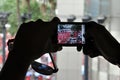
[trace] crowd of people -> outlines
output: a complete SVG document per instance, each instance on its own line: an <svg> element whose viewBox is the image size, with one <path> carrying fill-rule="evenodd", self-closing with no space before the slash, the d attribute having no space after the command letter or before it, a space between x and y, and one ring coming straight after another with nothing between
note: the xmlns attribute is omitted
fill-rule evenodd
<svg viewBox="0 0 120 80"><path fill-rule="evenodd" d="M68 44L81 43L82 41L81 32L79 31L64 31L66 32L62 31L60 32L58 32L58 43L61 44Z"/></svg>

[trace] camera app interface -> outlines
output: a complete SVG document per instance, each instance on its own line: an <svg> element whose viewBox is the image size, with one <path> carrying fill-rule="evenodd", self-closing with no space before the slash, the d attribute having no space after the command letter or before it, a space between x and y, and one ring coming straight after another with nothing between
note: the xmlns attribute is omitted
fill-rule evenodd
<svg viewBox="0 0 120 80"><path fill-rule="evenodd" d="M65 45L70 44L82 44L82 29L81 24L58 24L58 35L57 33L58 37L58 44L67 44Z"/></svg>

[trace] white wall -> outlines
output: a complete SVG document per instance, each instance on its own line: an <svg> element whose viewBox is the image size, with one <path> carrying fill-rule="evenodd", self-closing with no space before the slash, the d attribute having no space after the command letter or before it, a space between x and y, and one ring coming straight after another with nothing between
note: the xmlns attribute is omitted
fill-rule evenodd
<svg viewBox="0 0 120 80"><path fill-rule="evenodd" d="M57 15L60 19L61 18L62 21L66 21L66 18L70 16L68 15L74 15L78 17L76 18L81 18L79 17L83 16L84 10L84 0L57 0Z"/></svg>
<svg viewBox="0 0 120 80"><path fill-rule="evenodd" d="M111 21L111 32L112 34L118 41L120 44L120 6L119 8L120 4L119 5L120 1L120 0L111 0L111 18L112 16ZM111 79L112 80L112 78L116 79L113 77L118 76L115 78L119 78L115 80L119 80L120 78L120 71L118 67L113 65L110 65L110 71L109 71Z"/></svg>
<svg viewBox="0 0 120 80"><path fill-rule="evenodd" d="M118 41L120 42L120 35L119 37L120 33L120 6L119 8L120 4L119 5L120 1L120 0L111 0L111 18L112 16L111 25L111 32Z"/></svg>
<svg viewBox="0 0 120 80"><path fill-rule="evenodd" d="M57 80L82 80L81 71L82 58L82 54L81 52L77 52L76 47L64 47L63 50L57 53L57 63L59 70L57 74ZM84 9L84 0L57 0L57 16L62 20L60 21L65 21L68 19L66 18L70 16L68 15L73 15L77 16L76 22L77 21L81 21L81 16L83 15Z"/></svg>

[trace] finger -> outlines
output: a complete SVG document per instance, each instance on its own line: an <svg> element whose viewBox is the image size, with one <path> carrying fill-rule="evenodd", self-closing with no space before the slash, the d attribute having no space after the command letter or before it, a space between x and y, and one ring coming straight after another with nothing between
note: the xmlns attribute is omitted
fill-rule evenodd
<svg viewBox="0 0 120 80"><path fill-rule="evenodd" d="M63 49L62 46L59 46L58 51L61 51Z"/></svg>
<svg viewBox="0 0 120 80"><path fill-rule="evenodd" d="M83 53L86 55L90 56L91 58L96 57L101 55L99 54L101 54L99 50L87 47L84 46L83 49Z"/></svg>
<svg viewBox="0 0 120 80"><path fill-rule="evenodd" d="M92 39L94 38L90 38L86 39L86 44L83 45L83 53L86 55L88 55L93 58L94 57L100 56L101 54L101 53L95 44L94 40Z"/></svg>
<svg viewBox="0 0 120 80"><path fill-rule="evenodd" d="M52 22L50 22L52 26L51 25L51 29L54 31L57 30L57 26L60 21L60 19L58 17L54 17L51 21Z"/></svg>
<svg viewBox="0 0 120 80"><path fill-rule="evenodd" d="M77 47L77 51L81 51L82 47L82 45L78 45Z"/></svg>
<svg viewBox="0 0 120 80"><path fill-rule="evenodd" d="M14 42L14 39L9 39L7 43L8 47L9 45L10 44Z"/></svg>
<svg viewBox="0 0 120 80"><path fill-rule="evenodd" d="M14 39L9 39L7 43L8 47L8 50L11 51L13 50Z"/></svg>
<svg viewBox="0 0 120 80"><path fill-rule="evenodd" d="M52 45L53 43L53 49L54 47L55 51L61 51L62 50L62 46L56 44L56 33L55 33L53 37L52 38L52 42L53 40ZM57 17L54 17L51 22L52 24L53 22L55 31L56 32L57 28L57 26L60 21L61 20ZM54 38L55 41L53 41Z"/></svg>
<svg viewBox="0 0 120 80"><path fill-rule="evenodd" d="M58 17L54 17L51 21L52 22L56 22L56 23L60 22L60 19Z"/></svg>
<svg viewBox="0 0 120 80"><path fill-rule="evenodd" d="M34 21L39 24L44 22L43 21L42 19L37 19L39 20Z"/></svg>

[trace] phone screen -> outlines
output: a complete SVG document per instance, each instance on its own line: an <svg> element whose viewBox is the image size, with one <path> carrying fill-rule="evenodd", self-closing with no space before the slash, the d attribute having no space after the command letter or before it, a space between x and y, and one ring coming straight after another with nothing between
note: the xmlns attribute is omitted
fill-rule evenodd
<svg viewBox="0 0 120 80"><path fill-rule="evenodd" d="M85 44L85 40L83 34L84 36L85 30L85 25L81 23L77 22L62 22L58 24L57 29L57 38L58 44L65 45L74 45Z"/></svg>

